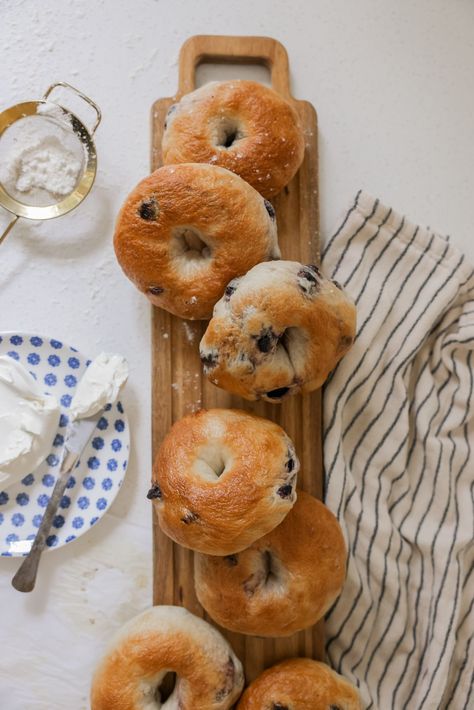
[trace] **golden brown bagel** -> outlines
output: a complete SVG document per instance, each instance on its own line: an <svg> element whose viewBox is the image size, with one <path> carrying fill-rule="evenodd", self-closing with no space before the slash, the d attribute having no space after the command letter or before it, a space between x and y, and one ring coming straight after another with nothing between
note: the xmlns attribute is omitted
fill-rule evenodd
<svg viewBox="0 0 474 710"><path fill-rule="evenodd" d="M322 502L299 490L297 502L280 525L240 553L223 557L195 554L195 586L198 599L211 618L222 627L244 634L277 637L291 635L316 623L326 612L340 593L345 577L346 549L342 531L336 518Z"/></svg>
<svg viewBox="0 0 474 710"><path fill-rule="evenodd" d="M338 284L324 277L317 266L288 261L257 264L244 276L229 283L221 300L216 304L212 318L200 343L200 351L205 373L212 382L222 388L250 400L262 399L279 403L285 396L301 392L308 392L320 387L339 360L351 346L355 336L356 312L354 304Z"/></svg>
<svg viewBox="0 0 474 710"><path fill-rule="evenodd" d="M165 164L189 162L210 163L226 168L239 175L268 199L278 193L293 177L302 163L304 155L305 142L298 114L288 101L275 91L255 81L241 80L212 82L186 95L168 110L162 142L163 156Z"/></svg>
<svg viewBox="0 0 474 710"><path fill-rule="evenodd" d="M176 683L172 694L163 706L191 710L228 710L239 696L244 682L242 666L228 643L216 629L202 619L196 617L183 608L172 606L157 606L149 609L128 622L115 637L97 669L93 679L91 693L91 710L148 710L162 707L160 686L165 676L172 671L176 674Z"/></svg>
<svg viewBox="0 0 474 710"><path fill-rule="evenodd" d="M192 549L214 555L229 555L244 549L278 525L296 502L296 476L299 466L292 442L280 426L270 421L239 410L212 409L187 416L175 423L161 445L153 469L153 485L147 496L154 501L162 530L177 543Z"/></svg>
<svg viewBox="0 0 474 710"><path fill-rule="evenodd" d="M284 661L266 670L246 689L237 705L237 710L363 710L357 688L323 663L304 658L296 658Z"/></svg>
<svg viewBox="0 0 474 710"><path fill-rule="evenodd" d="M127 198L119 214L114 235L114 245L117 258L124 272L137 288L145 294L153 304L181 317L191 319L205 319L211 316L214 304L222 296L227 283L259 262L279 257L275 216L272 207L248 184L230 171L209 165L184 164L162 167L140 182Z"/></svg>

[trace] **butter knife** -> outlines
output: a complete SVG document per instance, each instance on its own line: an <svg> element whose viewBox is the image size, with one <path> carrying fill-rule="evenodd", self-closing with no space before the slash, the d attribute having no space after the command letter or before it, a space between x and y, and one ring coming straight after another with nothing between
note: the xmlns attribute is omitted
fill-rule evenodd
<svg viewBox="0 0 474 710"><path fill-rule="evenodd" d="M59 475L31 548L21 565L12 579L12 586L17 590L23 592L29 592L34 589L40 558L46 544L46 540L52 525L53 520L65 490L72 471L78 462L82 453L89 441L103 412L102 408L98 413L89 418L76 421L71 426L64 447L64 451Z"/></svg>

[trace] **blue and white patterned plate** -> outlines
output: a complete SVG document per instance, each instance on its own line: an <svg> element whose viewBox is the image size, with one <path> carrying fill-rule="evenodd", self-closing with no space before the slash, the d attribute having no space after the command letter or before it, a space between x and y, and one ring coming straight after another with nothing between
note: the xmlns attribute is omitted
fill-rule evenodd
<svg viewBox="0 0 474 710"><path fill-rule="evenodd" d="M45 393L53 394L61 404L61 415L52 449L46 460L34 472L0 492L0 555L5 556L25 556L30 549L58 474L60 454L68 421L68 411L76 386L90 362L75 349L58 340L21 333L1 333L0 338L0 355L7 355L21 362L44 387ZM129 455L129 426L122 404L119 400L112 406L108 405L102 416L92 437L69 481L47 541L48 548L59 547L74 540L92 527L106 512L117 494L126 471Z"/></svg>

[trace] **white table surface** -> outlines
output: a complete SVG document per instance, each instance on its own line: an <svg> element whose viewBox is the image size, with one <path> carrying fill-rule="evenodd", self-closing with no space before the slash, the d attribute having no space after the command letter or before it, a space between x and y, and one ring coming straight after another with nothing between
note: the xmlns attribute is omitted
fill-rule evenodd
<svg viewBox="0 0 474 710"><path fill-rule="evenodd" d="M474 262L474 244L471 238L474 186L474 95L471 87L474 64L474 3L470 0L419 0L415 3L386 0L299 0L244 0L234 3L218 0L3 0L0 4L1 55L0 70L0 108L40 97L53 81L68 81L92 97L101 107L104 118L95 138L100 163L96 183L87 201L73 213L53 222L19 224L0 250L0 331L19 330L62 338L91 357L102 350L122 352L132 365L124 398L132 428L132 454L126 479L116 502L95 529L71 545L44 555L36 591L24 597L9 586L19 560L0 558L0 707L4 710L86 710L91 670L113 630L151 603L151 508L145 497L150 476L150 309L146 301L122 275L113 255L112 238L114 218L126 194L148 171L150 105L156 98L173 95L177 86L177 59L180 46L189 35L207 33L269 35L281 40L289 52L294 96L312 101L319 115L321 228L323 239L329 236L360 186L412 219L447 234ZM88 109L81 110L86 122L91 119Z"/></svg>

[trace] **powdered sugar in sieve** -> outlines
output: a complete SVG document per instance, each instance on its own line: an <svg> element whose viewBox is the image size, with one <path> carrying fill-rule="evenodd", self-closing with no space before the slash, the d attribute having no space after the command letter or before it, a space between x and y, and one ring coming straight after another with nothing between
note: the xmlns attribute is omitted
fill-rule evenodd
<svg viewBox="0 0 474 710"><path fill-rule="evenodd" d="M43 206L55 204L74 191L83 174L86 161L84 145L75 133L70 119L56 103L40 103L35 115L27 116L16 121L3 133L0 142L0 182L11 197L26 205Z"/></svg>

